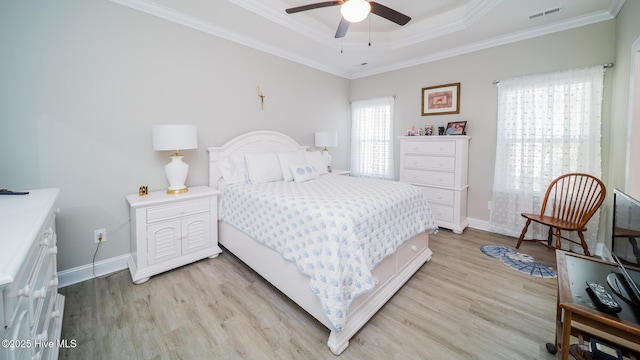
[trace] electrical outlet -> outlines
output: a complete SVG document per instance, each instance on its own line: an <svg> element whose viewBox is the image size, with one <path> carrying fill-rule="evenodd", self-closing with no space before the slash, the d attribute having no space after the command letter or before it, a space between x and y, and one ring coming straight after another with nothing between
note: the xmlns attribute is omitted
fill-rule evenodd
<svg viewBox="0 0 640 360"><path fill-rule="evenodd" d="M102 228L104 229L99 229L94 231L94 241L96 244L101 242L105 242L107 240L106 235L106 229Z"/></svg>

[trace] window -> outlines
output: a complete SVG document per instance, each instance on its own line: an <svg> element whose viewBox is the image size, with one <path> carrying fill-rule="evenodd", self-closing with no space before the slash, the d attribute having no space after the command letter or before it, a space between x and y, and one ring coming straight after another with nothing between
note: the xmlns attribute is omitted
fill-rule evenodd
<svg viewBox="0 0 640 360"><path fill-rule="evenodd" d="M393 160L393 149L392 134L394 110L394 97L379 98L352 102L351 160L351 175L359 176L390 179L394 179Z"/></svg>
<svg viewBox="0 0 640 360"><path fill-rule="evenodd" d="M512 236L519 236L524 222L519 213L525 212L532 213L539 212L548 184L559 175L571 172L589 173L597 177L601 177L601 111L603 87L603 66L504 80L499 83L496 156L490 227L493 231ZM595 225L589 227L587 243L596 243L598 216L594 216ZM537 239L545 239L547 229L540 228L530 233Z"/></svg>

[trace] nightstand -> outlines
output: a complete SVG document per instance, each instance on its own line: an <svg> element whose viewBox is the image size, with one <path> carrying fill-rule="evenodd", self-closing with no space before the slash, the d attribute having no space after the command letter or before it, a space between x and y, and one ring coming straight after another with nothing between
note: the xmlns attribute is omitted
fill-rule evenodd
<svg viewBox="0 0 640 360"><path fill-rule="evenodd" d="M128 195L126 198L130 206L131 228L131 247L132 253L128 263L133 282L139 284L149 280L150 276L158 274L208 257L212 258L216 257L222 252L218 245L217 236L217 203L220 192L206 186L189 187L188 193L177 195L169 195L164 191L152 192L145 196L134 194Z"/></svg>
<svg viewBox="0 0 640 360"><path fill-rule="evenodd" d="M350 174L350 170L332 169L331 175L332 174L336 175L340 175L349 176Z"/></svg>

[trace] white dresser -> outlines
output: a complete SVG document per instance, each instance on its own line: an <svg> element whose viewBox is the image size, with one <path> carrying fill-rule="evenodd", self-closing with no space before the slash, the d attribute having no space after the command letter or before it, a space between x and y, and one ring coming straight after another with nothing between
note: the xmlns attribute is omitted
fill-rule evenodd
<svg viewBox="0 0 640 360"><path fill-rule="evenodd" d="M438 226L452 230L456 233L461 233L467 226L468 154L468 148L471 137L462 135L453 136L400 136L400 173L399 180L418 186L424 191Z"/></svg>
<svg viewBox="0 0 640 360"><path fill-rule="evenodd" d="M134 194L125 197L130 205L131 227L131 246L132 254L128 263L132 279L136 284L140 284L148 280L152 276L207 257L217 257L221 252L217 239L217 199L219 191L205 186L189 187L188 193L177 195L169 195L164 191L152 192L145 196Z"/></svg>
<svg viewBox="0 0 640 360"><path fill-rule="evenodd" d="M0 330L0 359L57 359L59 346L64 346L60 340L65 297L58 293L57 260L57 241L55 225L55 215L57 211L54 206L59 190L55 189L31 190L28 195L0 195L0 293L0 322L3 326Z"/></svg>

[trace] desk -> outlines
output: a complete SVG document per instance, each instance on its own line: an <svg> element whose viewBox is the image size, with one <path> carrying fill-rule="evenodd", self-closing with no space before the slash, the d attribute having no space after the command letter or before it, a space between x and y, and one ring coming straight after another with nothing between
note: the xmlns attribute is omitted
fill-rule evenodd
<svg viewBox="0 0 640 360"><path fill-rule="evenodd" d="M558 358L563 360L568 359L569 344L571 335L584 339L597 338L614 346L620 347L624 354L638 356L640 352L640 307L630 304L613 293L607 284L606 278L609 273L619 271L616 265L593 258L557 250L556 255L558 274L558 287L556 325L556 344L558 351ZM618 315L610 315L597 310L590 296L586 291L586 281L591 281L603 284L610 292L623 309ZM630 271L635 280L640 283L640 271Z"/></svg>

